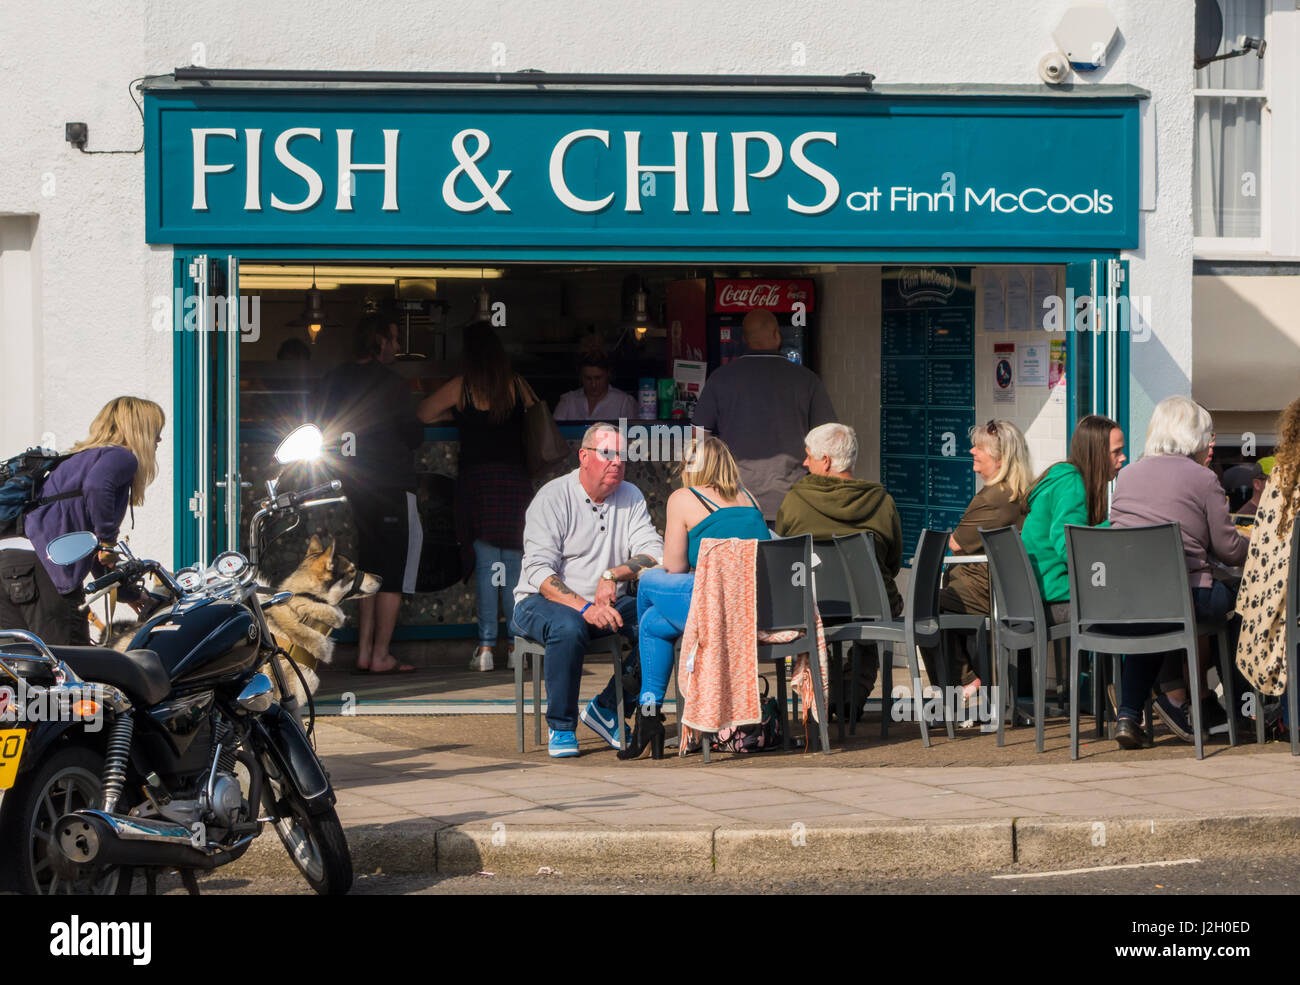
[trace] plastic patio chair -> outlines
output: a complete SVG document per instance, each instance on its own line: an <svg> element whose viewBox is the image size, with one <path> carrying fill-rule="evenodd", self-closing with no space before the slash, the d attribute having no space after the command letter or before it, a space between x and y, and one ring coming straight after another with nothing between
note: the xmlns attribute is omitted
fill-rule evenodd
<svg viewBox="0 0 1300 985"><path fill-rule="evenodd" d="M1003 695L1014 694L1009 671L1009 658L1012 651L1030 650L1033 688L1036 752L1043 753L1046 704L1046 672L1049 644L1070 637L1070 625L1066 623L1049 626L1041 594L1019 531L1013 525L979 532L988 561L996 614L997 682ZM999 747L1004 744L1004 702L999 700L997 740Z"/></svg>
<svg viewBox="0 0 1300 985"><path fill-rule="evenodd" d="M874 539L868 531L825 541L814 541L813 550L819 563L813 568L815 601L823 623L834 693L844 689L843 668L843 648L846 641L852 646L855 640L853 623L889 621L887 602L882 616L878 606L871 612L863 612L856 603L848 568L849 563L843 555L841 544L865 538L874 552ZM856 677L849 687L851 694L838 693L837 725L838 737L843 740L845 733L845 717L851 718L855 731L858 709L856 698ZM870 644L878 651L878 646Z"/></svg>
<svg viewBox="0 0 1300 985"><path fill-rule="evenodd" d="M515 665L515 694L517 729L517 748L520 753L524 752L525 715L524 708L524 665L528 662L525 657L531 656L533 693L534 741L537 746L542 744L541 725L542 721L541 700L541 687L546 645L517 634L514 645ZM617 706L620 710L619 721L621 725L624 705L623 684L622 636L616 633L591 640L584 656L584 663L593 656L607 655L611 658L614 668L615 695ZM626 748L626 733L620 728L619 749Z"/></svg>
<svg viewBox="0 0 1300 985"><path fill-rule="evenodd" d="M917 647L938 648L940 673L946 676L947 665L942 631L948 629L984 629L987 625L986 617L939 613L938 597L942 566L950 531L923 530L912 562L912 574L901 621L891 618L888 596L873 543L864 533L835 537L852 589L855 620L832 631L838 642L848 641L904 644L913 691L912 699L921 727L923 746L931 747L921 691ZM880 663L882 678L882 737L887 737L893 705L892 686L893 659L882 652ZM856 689L857 667L855 650L850 681L850 732L856 724ZM955 737L954 722L944 711L948 737ZM946 679L936 683L945 688Z"/></svg>
<svg viewBox="0 0 1300 985"><path fill-rule="evenodd" d="M1158 653L1179 649L1188 654L1189 667L1196 668L1197 626L1188 585L1180 527L1176 522L1157 525L1114 529L1076 525L1065 525L1070 594L1071 759L1078 760L1078 695L1079 655L1085 651L1093 654L1097 720L1100 734L1104 714L1099 654L1121 655ZM1199 673L1188 674L1196 759L1204 758ZM1117 705L1121 696L1118 673L1115 682ZM1133 632L1146 629L1148 636Z"/></svg>
<svg viewBox="0 0 1300 985"><path fill-rule="evenodd" d="M756 574L755 578L757 627L760 633L800 629L801 635L786 643L757 643L758 663L770 662L776 665L777 702L783 728L783 748L788 751L791 747L784 663L785 659L807 651L813 680L822 752L829 753L829 737L824 696L825 686L822 676L816 637L816 613L811 578L811 536L804 535L757 542ZM710 762L711 735L701 734L703 762Z"/></svg>

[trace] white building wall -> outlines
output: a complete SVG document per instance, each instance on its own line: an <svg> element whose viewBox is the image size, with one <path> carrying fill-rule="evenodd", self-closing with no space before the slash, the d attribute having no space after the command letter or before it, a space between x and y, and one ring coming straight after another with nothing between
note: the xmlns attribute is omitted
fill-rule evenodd
<svg viewBox="0 0 1300 985"><path fill-rule="evenodd" d="M150 328L154 298L171 294L171 251L144 244L143 155L84 155L64 142L64 122L88 122L91 150L133 149L141 143L141 123L126 91L130 79L199 61L213 67L591 72L835 74L869 70L883 83L1037 83L1036 65L1068 0L1006 0L997 4L960 0L838 0L794 6L782 0L730 0L703 5L692 0L519 3L316 0L312 3L140 0L111 4L48 4L35 0L16 0L6 6L6 29L0 37L0 134L0 213L38 216L41 248L30 335L41 339L43 386L37 430L53 432L64 446L82 435L95 409L116 393L135 393L172 407L171 338ZM1158 196L1155 210L1143 213L1140 246L1132 255L1133 292L1150 294L1154 331L1151 342L1134 346L1133 430L1141 434L1151 402L1171 392L1188 392L1191 354L1191 119L1192 0L1109 0L1122 34L1104 67L1078 83L1132 83L1151 90L1157 113ZM171 442L165 433L161 457L164 467L139 517L136 546L151 555L171 557ZM28 441L4 427L5 450Z"/></svg>

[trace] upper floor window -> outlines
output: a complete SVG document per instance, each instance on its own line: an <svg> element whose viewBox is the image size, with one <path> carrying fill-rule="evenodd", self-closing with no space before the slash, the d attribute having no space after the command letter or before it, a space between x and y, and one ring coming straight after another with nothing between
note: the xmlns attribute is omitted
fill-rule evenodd
<svg viewBox="0 0 1300 985"><path fill-rule="evenodd" d="M1195 104L1193 216L1195 237L1242 241L1241 246L1263 239L1264 172L1267 108L1265 61L1251 54L1211 63L1195 72ZM1219 0L1224 26L1220 54L1233 49L1240 35L1265 38L1268 0Z"/></svg>

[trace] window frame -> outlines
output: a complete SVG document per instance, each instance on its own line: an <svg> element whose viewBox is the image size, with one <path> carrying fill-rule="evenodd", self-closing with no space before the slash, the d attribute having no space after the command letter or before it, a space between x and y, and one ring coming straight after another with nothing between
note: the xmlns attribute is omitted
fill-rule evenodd
<svg viewBox="0 0 1300 985"><path fill-rule="evenodd" d="M1258 237L1239 237L1193 236L1194 257L1211 259L1249 254L1268 255L1272 238L1272 111L1270 97L1274 80L1274 60L1266 52L1260 89L1219 89L1193 88L1193 175L1196 170L1196 101L1204 97L1223 99L1232 98L1257 99L1262 102L1260 117L1260 170L1258 186L1260 224ZM1275 12L1279 10L1279 0L1266 0L1264 14L1264 39L1271 47ZM1193 224L1195 228L1196 190L1194 185L1192 198ZM1237 57L1249 58L1256 56L1249 54Z"/></svg>

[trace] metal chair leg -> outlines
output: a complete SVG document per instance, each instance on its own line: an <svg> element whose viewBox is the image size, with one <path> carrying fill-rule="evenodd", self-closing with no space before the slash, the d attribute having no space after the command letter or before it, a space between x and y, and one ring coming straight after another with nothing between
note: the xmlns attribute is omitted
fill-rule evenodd
<svg viewBox="0 0 1300 985"><path fill-rule="evenodd" d="M623 685L623 680L625 668L624 663L622 646L620 642L613 651L613 662L616 712L615 717L615 726L618 730L619 743L617 747L621 750L626 749L625 704Z"/></svg>
<svg viewBox="0 0 1300 985"><path fill-rule="evenodd" d="M837 738L842 744L845 740L846 728L845 718L847 713L843 700L843 649L844 643L837 643L828 644L828 662L832 680L839 682L837 701L840 706L836 708L837 714Z"/></svg>
<svg viewBox="0 0 1300 985"><path fill-rule="evenodd" d="M542 667L544 659L544 651L534 653L532 663L533 702L535 745L541 746L542 741L541 736L542 728L541 695Z"/></svg>
<svg viewBox="0 0 1300 985"><path fill-rule="evenodd" d="M1034 692L1035 726L1035 735L1036 753L1044 753L1045 735L1046 681L1046 655L1045 648L1041 650L1035 647L1031 654L1031 664L1032 684Z"/></svg>
<svg viewBox="0 0 1300 985"><path fill-rule="evenodd" d="M996 703L997 725L997 745L1001 748L1004 744L1004 737L1006 714L1005 690L1003 684L1006 680L1008 675L1009 661L1008 648L999 645L996 657L996 684L998 696Z"/></svg>
<svg viewBox="0 0 1300 985"><path fill-rule="evenodd" d="M525 741L524 688L524 681L523 666L525 659L523 655L524 649L521 641L516 638L515 647L517 654L515 662L515 694L517 737L517 750L521 755L524 751Z"/></svg>
<svg viewBox="0 0 1300 985"><path fill-rule="evenodd" d="M893 643L881 643L875 648L880 656L880 738L889 738L889 721L893 716ZM850 728L850 737L853 733Z"/></svg>
<svg viewBox="0 0 1300 985"><path fill-rule="evenodd" d="M921 682L917 649L914 644L908 646L908 667L911 680L913 709L920 725L924 748L930 748L930 740L924 705L924 701L921 691Z"/></svg>
<svg viewBox="0 0 1300 985"><path fill-rule="evenodd" d="M1189 671L1188 678L1191 704L1192 722L1194 734L1196 759L1203 759L1203 720L1200 690L1200 672L1196 649L1196 639L1194 634L1187 644L1188 664Z"/></svg>
<svg viewBox="0 0 1300 985"><path fill-rule="evenodd" d="M1105 738L1105 707L1103 654L1094 651L1091 656L1092 680L1095 730L1096 738Z"/></svg>
<svg viewBox="0 0 1300 985"><path fill-rule="evenodd" d="M1254 699L1255 703L1255 722L1257 743L1262 746L1266 740L1266 734L1264 708L1264 697L1258 688L1253 688Z"/></svg>
<svg viewBox="0 0 1300 985"><path fill-rule="evenodd" d="M788 752L791 748L789 718L788 714L787 693L783 658L778 658L774 664L776 671L778 709L782 725L783 741L783 750Z"/></svg>
<svg viewBox="0 0 1300 985"><path fill-rule="evenodd" d="M849 734L856 735L857 718L859 709L857 691L857 681L859 670L859 648L857 644L850 644L850 670L849 699L847 713L849 720Z"/></svg>
<svg viewBox="0 0 1300 985"><path fill-rule="evenodd" d="M1069 660L1070 724L1071 760L1078 761L1079 755L1079 648L1071 642Z"/></svg>

